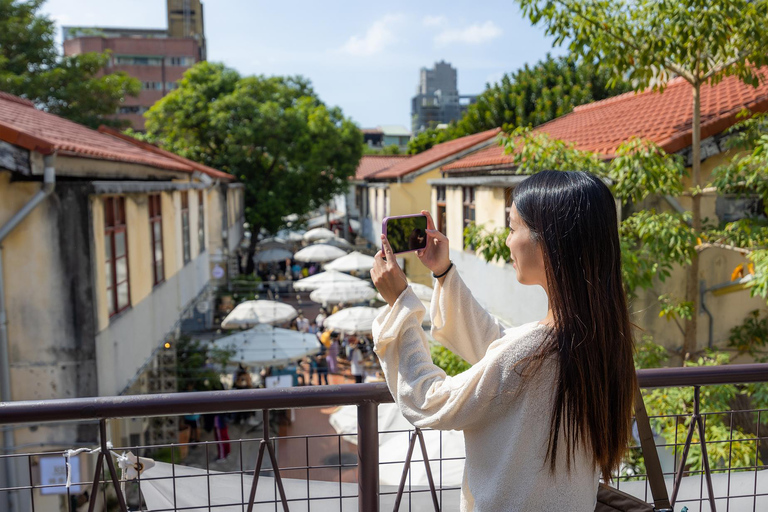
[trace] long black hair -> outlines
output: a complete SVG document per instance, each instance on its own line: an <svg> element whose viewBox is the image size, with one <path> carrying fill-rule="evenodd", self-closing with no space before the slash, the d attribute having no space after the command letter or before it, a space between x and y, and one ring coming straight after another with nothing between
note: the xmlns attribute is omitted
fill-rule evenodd
<svg viewBox="0 0 768 512"><path fill-rule="evenodd" d="M591 451L605 481L610 481L610 473L617 468L627 447L631 432L631 419L636 381L632 356L634 348L625 292L622 284L620 246L618 232L617 205L609 189L601 179L587 172L542 171L523 181L514 191L514 203L519 216L530 230L532 239L541 246L547 280L549 304L554 316L554 326L542 347L530 360L536 364L555 354L558 363L557 380L547 456L554 471L561 428L566 447L568 468L579 444Z"/></svg>

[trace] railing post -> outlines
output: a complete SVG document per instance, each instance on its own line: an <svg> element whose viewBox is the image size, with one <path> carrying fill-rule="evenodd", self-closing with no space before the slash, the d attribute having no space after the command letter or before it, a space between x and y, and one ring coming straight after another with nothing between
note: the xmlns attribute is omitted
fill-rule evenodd
<svg viewBox="0 0 768 512"><path fill-rule="evenodd" d="M377 403L366 403L358 406L358 510L368 512L379 512L379 455Z"/></svg>

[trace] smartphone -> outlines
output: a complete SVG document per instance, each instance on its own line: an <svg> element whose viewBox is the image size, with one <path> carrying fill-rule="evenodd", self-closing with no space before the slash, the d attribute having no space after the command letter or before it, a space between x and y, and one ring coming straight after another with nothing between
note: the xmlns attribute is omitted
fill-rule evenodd
<svg viewBox="0 0 768 512"><path fill-rule="evenodd" d="M395 254L414 251L422 249L426 247L427 239L427 219L425 215L421 214L414 214L410 215L386 217L382 223L382 232L386 237Z"/></svg>

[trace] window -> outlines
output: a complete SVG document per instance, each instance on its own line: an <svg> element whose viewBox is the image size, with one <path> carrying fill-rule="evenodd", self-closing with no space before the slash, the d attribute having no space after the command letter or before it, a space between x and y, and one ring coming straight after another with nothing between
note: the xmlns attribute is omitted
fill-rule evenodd
<svg viewBox="0 0 768 512"><path fill-rule="evenodd" d="M199 249L199 253L202 253L205 249L205 214L204 191L198 191L198 233Z"/></svg>
<svg viewBox="0 0 768 512"><path fill-rule="evenodd" d="M183 261L185 265L191 261L190 232L189 218L188 191L181 191L181 209L182 231L183 253Z"/></svg>
<svg viewBox="0 0 768 512"><path fill-rule="evenodd" d="M138 56L116 56L114 59L116 65L124 65L147 66L162 66L162 57Z"/></svg>
<svg viewBox="0 0 768 512"><path fill-rule="evenodd" d="M437 230L444 234L447 234L446 227L446 186L437 186L436 188L437 204L436 202L437 210Z"/></svg>
<svg viewBox="0 0 768 512"><path fill-rule="evenodd" d="M164 260L163 247L162 224L161 194L153 194L149 196L149 216L153 265L153 270L154 284L156 285L164 281L164 269L163 264Z"/></svg>
<svg viewBox="0 0 768 512"><path fill-rule="evenodd" d="M388 189L385 188L383 192L383 217L385 217L389 215L388 193Z"/></svg>
<svg viewBox="0 0 768 512"><path fill-rule="evenodd" d="M508 226L513 199L513 188L505 188L504 191L505 206L504 209L504 226Z"/></svg>
<svg viewBox="0 0 768 512"><path fill-rule="evenodd" d="M462 187L463 199L463 228L467 228L469 224L475 221L475 191L474 187Z"/></svg>
<svg viewBox="0 0 768 512"><path fill-rule="evenodd" d="M158 81L145 81L143 82L142 83L142 89L147 90L162 90L163 83Z"/></svg>
<svg viewBox="0 0 768 512"><path fill-rule="evenodd" d="M194 57L166 57L166 64L170 66L190 66L194 65Z"/></svg>
<svg viewBox="0 0 768 512"><path fill-rule="evenodd" d="M105 273L106 277L108 309L110 317L127 309L130 305L127 235L124 197L107 197L104 201L105 227Z"/></svg>
<svg viewBox="0 0 768 512"><path fill-rule="evenodd" d="M118 110L118 114L142 114L148 110L148 107L142 106L121 106Z"/></svg>

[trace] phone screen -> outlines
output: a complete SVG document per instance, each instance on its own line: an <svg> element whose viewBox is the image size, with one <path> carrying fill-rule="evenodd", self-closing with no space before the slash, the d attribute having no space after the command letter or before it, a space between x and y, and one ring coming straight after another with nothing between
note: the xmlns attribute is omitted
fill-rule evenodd
<svg viewBox="0 0 768 512"><path fill-rule="evenodd" d="M386 236L394 253L400 253L418 250L426 247L427 239L427 221L426 216L422 215L417 216L397 217L387 219L386 226Z"/></svg>

